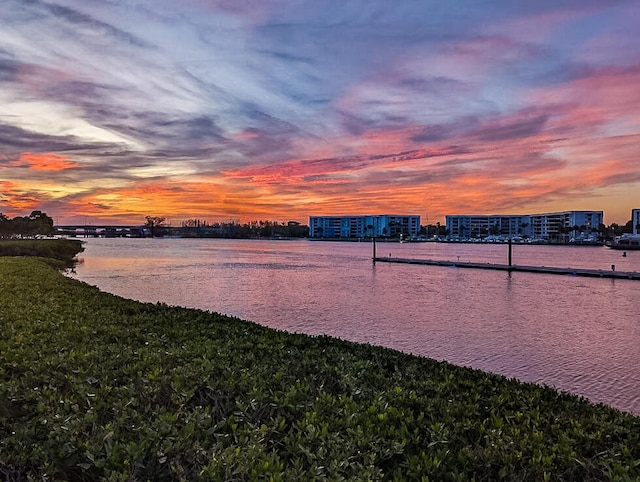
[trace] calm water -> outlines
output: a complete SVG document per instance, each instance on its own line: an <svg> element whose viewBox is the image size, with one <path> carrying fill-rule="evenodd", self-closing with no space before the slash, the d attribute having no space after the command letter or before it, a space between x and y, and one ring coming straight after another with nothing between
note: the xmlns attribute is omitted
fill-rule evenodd
<svg viewBox="0 0 640 482"><path fill-rule="evenodd" d="M373 266L371 244L334 242L161 239L90 239L86 240L83 265L78 265L76 277L109 292L142 301L161 302L225 313L279 329L310 334L326 334L358 342L366 342L506 375L521 380L547 384L640 415L640 282L594 278L379 263ZM623 253L602 247L516 246L513 251L514 264L610 269L612 263L617 270L640 271L640 252ZM388 256L507 263L507 246L501 245L378 243L378 256Z"/></svg>

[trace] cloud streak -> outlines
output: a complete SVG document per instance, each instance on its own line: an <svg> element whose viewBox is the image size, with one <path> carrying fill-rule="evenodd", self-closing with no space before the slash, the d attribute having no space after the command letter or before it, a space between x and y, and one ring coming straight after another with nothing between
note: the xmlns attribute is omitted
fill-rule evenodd
<svg viewBox="0 0 640 482"><path fill-rule="evenodd" d="M455 212L511 212L571 209L604 209L609 222L626 222L631 208L640 206L640 117L640 39L635 30L640 8L634 0L550 2L464 1L451 5L418 1L294 1L258 2L141 0L137 1L4 0L0 20L0 210L10 216L41 208L65 223L91 216L109 222L138 223L151 213L177 220L188 218L293 219L306 222L308 215L390 211L425 214L433 221Z"/></svg>

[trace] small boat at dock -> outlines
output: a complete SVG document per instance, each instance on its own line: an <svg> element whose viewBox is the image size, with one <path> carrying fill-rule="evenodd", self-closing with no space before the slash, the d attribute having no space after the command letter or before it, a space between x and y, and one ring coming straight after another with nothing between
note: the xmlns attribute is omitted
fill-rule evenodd
<svg viewBox="0 0 640 482"><path fill-rule="evenodd" d="M624 250L640 250L640 234L623 234L625 235L615 237L613 241L609 244L606 245L611 249Z"/></svg>

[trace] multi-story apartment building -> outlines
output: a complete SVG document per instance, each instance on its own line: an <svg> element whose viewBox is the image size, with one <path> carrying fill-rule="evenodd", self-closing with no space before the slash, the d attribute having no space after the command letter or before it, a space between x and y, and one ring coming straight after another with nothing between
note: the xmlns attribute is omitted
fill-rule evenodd
<svg viewBox="0 0 640 482"><path fill-rule="evenodd" d="M483 238L490 235L514 237L528 234L527 228L531 225L528 216L483 215L456 215L454 216L446 216L446 227L451 237L466 238Z"/></svg>
<svg viewBox="0 0 640 482"><path fill-rule="evenodd" d="M595 240L598 236L600 226L603 222L603 211L562 211L564 212L518 215L454 215L446 216L446 226L450 237L459 239L482 238L489 236L495 236L512 238L519 237L551 241L566 242L572 239Z"/></svg>
<svg viewBox="0 0 640 482"><path fill-rule="evenodd" d="M349 238L372 237L416 237L420 230L420 216L414 215L363 215L359 216L310 216L309 232L310 238Z"/></svg>
<svg viewBox="0 0 640 482"><path fill-rule="evenodd" d="M632 209L632 218L631 216L633 232L634 235L640 235L640 208L634 208L636 209Z"/></svg>

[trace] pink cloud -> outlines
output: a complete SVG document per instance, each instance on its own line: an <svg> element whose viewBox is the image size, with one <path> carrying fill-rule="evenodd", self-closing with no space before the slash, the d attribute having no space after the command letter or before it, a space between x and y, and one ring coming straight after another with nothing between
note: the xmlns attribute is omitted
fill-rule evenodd
<svg viewBox="0 0 640 482"><path fill-rule="evenodd" d="M591 71L577 79L562 85L536 89L531 92L529 99L532 104L554 106L557 111L556 122L558 130L562 125L572 126L577 130L582 130L589 135L597 132L607 125L616 125L621 119L633 121L635 129L640 127L640 121L637 114L640 108L640 66L624 68L604 68Z"/></svg>

